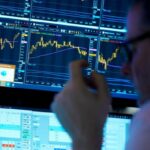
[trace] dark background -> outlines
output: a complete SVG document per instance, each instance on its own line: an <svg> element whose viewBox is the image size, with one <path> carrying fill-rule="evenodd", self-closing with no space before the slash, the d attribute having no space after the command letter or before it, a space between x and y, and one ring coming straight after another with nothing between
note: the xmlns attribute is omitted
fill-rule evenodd
<svg viewBox="0 0 150 150"><path fill-rule="evenodd" d="M14 107L29 108L40 109L44 109L49 110L54 97L57 93L56 92L42 91L33 90L21 89L8 88L0 87L0 106ZM112 105L114 108L119 109L127 107L136 107L136 100L120 98L112 98Z"/></svg>

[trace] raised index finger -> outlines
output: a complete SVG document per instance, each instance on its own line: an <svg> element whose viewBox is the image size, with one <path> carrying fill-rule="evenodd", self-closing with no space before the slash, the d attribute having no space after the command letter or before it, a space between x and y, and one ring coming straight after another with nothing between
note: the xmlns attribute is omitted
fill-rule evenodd
<svg viewBox="0 0 150 150"><path fill-rule="evenodd" d="M88 66L88 65L87 61L83 60L77 60L79 61L75 61L70 64L70 78L77 81L78 79L79 81L83 80L83 78L82 69Z"/></svg>

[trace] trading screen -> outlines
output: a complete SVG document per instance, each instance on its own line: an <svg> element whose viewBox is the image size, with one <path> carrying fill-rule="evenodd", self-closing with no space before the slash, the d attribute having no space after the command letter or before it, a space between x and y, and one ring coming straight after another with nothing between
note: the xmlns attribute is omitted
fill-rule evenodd
<svg viewBox="0 0 150 150"><path fill-rule="evenodd" d="M0 150L9 150L7 149L14 150L72 150L72 141L70 137L63 128L57 119L57 117L52 113L35 111L27 110L12 109L0 108ZM103 136L102 150L124 150L126 141L128 137L129 126L131 121L131 116L125 115L118 115L110 114L104 127Z"/></svg>
<svg viewBox="0 0 150 150"><path fill-rule="evenodd" d="M69 63L75 60L84 59L88 61L89 66L86 70L86 74L89 75L93 69L107 76L106 77L113 96L135 98L136 94L131 81L121 73L121 67L127 58L126 53L120 50L119 46L117 45L125 40L126 31L126 18L129 0L128 1L120 0L96 0L78 0L70 2L69 0L53 0L49 1L43 0L0 0L0 86L18 88L22 88L52 91L60 91L64 86L69 77L68 68Z"/></svg>

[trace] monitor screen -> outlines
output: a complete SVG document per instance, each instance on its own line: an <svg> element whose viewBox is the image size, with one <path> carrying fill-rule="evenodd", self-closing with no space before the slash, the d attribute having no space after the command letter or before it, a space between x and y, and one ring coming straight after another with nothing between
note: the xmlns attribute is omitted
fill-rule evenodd
<svg viewBox="0 0 150 150"><path fill-rule="evenodd" d="M4 108L0 108L0 150L8 149L15 150L67 150L71 150L72 148L72 141L68 134L65 131L57 119L54 113L39 111L28 110ZM104 128L103 139L102 150L124 150L126 139L128 135L129 123L130 125L131 120L131 116L127 115L119 114L110 114L108 118Z"/></svg>
<svg viewBox="0 0 150 150"><path fill-rule="evenodd" d="M37 90L46 91L52 91L56 92L62 90L66 82L69 78L68 67L69 63L75 60L84 59L88 61L89 66L86 70L86 75L90 75L92 69L105 74L113 96L116 97L135 98L136 94L131 81L121 74L121 66L126 59L126 55L117 48L117 44L125 40L126 28L126 18L129 1L119 0L78 0L70 2L67 0L49 0L51 1L43 0L0 0L0 87L6 87Z"/></svg>

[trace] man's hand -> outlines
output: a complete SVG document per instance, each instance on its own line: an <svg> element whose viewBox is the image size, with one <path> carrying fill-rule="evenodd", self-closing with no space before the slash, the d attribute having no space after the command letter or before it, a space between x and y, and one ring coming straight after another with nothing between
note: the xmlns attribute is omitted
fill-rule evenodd
<svg viewBox="0 0 150 150"><path fill-rule="evenodd" d="M98 74L94 72L91 78L94 86L97 89L93 92L87 84L85 80L82 75L82 68L88 65L87 64L84 60L80 60L82 61L77 61L73 62L70 66L70 72L71 76L63 91L57 95L56 96L52 105L52 109L56 114L61 123L72 138L73 142L73 149L80 150L100 150L100 146L101 144L103 127L108 113L111 99L107 85L103 76Z"/></svg>

